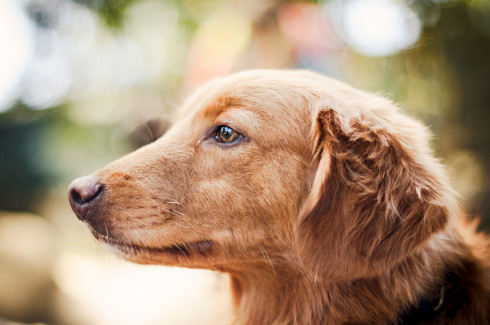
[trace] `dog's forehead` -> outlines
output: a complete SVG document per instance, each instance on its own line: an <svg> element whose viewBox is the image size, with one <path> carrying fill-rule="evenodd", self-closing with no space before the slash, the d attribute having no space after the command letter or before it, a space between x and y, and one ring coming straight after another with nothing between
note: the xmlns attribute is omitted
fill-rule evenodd
<svg viewBox="0 0 490 325"><path fill-rule="evenodd" d="M284 114L294 114L294 107L304 106L304 89L293 87L289 78L277 78L265 75L249 75L240 74L215 80L205 85L193 94L184 104L179 111L177 116L177 120L191 116L208 120L215 119L222 114L237 108L249 111L259 116L270 118L279 117Z"/></svg>

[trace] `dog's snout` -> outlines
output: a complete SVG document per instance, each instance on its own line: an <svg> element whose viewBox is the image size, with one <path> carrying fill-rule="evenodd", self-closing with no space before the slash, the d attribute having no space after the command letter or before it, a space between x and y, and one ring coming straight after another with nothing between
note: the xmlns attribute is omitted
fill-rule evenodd
<svg viewBox="0 0 490 325"><path fill-rule="evenodd" d="M102 186L99 182L97 177L91 176L87 176L85 177L79 178L73 181L70 186L69 189L70 198L73 203L81 205L82 204L86 204L94 200L98 195L101 192Z"/></svg>
<svg viewBox="0 0 490 325"><path fill-rule="evenodd" d="M75 180L70 184L68 192L69 198L70 203L73 210L80 220L84 219L85 210L89 207L102 192L104 187L99 181L98 177L92 176L85 176L87 177L82 177Z"/></svg>

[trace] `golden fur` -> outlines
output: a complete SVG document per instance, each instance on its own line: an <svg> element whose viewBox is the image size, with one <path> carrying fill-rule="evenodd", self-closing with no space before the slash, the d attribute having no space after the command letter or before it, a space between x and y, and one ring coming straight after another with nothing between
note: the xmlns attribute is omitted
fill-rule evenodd
<svg viewBox="0 0 490 325"><path fill-rule="evenodd" d="M74 181L70 188L70 199L76 215L87 223L97 238L115 247L126 259L143 264L160 264L216 270L230 274L237 324L396 324L417 322L439 324L488 324L490 315L490 248L488 236L475 233L476 226L459 217L460 211L443 167L433 156L428 144L429 133L420 123L406 116L389 100L357 90L337 81L310 72L257 70L237 74L208 83L183 105L169 131L160 139L109 165L88 178ZM245 137L232 145L216 141L216 130L221 125L227 125ZM430 310L418 318L421 304L429 304Z"/></svg>

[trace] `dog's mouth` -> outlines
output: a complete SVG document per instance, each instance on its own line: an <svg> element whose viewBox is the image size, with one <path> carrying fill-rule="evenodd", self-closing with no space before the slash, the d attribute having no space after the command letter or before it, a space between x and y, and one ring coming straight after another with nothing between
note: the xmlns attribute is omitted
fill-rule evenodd
<svg viewBox="0 0 490 325"><path fill-rule="evenodd" d="M214 242L210 240L202 240L178 244L174 244L169 246L157 247L147 246L127 241L122 240L105 235L103 235L92 229L91 230L95 238L115 248L125 254L133 256L137 255L146 254L158 255L161 254L167 254L184 255L188 256L194 253L204 253L210 250L213 246Z"/></svg>

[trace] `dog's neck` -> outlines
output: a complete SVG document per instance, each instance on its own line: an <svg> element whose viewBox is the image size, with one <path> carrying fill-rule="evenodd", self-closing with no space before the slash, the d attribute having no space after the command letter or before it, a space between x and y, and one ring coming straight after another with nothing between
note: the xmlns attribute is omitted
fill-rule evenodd
<svg viewBox="0 0 490 325"><path fill-rule="evenodd" d="M354 323L391 323L408 311L415 310L422 299L437 300L447 264L442 262L440 247L436 247L438 240L436 239L432 245L427 245L390 270L376 277L359 279L348 281L328 281L324 279L317 279L302 268L301 264L290 260L286 262L251 266L247 267L246 271L230 271L238 324L331 324ZM430 278L425 275L432 274Z"/></svg>
<svg viewBox="0 0 490 325"><path fill-rule="evenodd" d="M308 278L301 270L276 264L273 270L270 265L264 267L260 265L244 272L231 272L232 292L236 309L236 324L292 324L291 314L295 324L321 324L322 320L323 298L317 294L322 291L322 286ZM319 312L314 312L317 308Z"/></svg>

